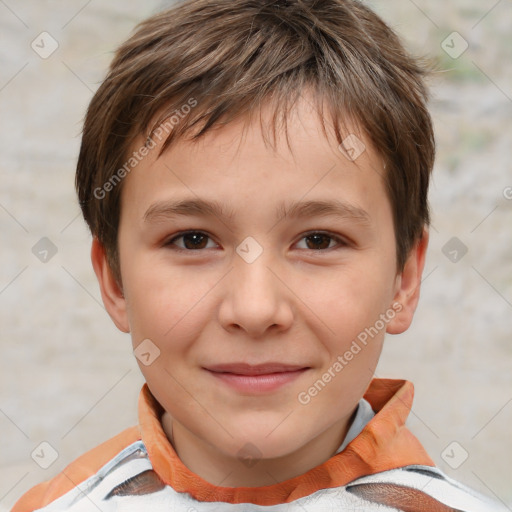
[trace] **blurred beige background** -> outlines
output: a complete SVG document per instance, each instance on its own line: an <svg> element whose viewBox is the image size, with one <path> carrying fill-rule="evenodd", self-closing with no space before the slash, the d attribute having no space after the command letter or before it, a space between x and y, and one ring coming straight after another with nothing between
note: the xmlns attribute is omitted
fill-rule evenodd
<svg viewBox="0 0 512 512"><path fill-rule="evenodd" d="M80 454L136 422L136 403L142 379L131 351L130 337L118 332L104 310L89 258L90 237L79 214L73 183L82 119L91 96L104 75L114 49L126 38L136 23L162 6L159 1L0 0L0 332L0 511L9 510L19 496L36 483L52 477ZM437 57L440 69L432 83L432 111L435 119L439 151L431 194L433 217L430 248L420 304L413 326L406 334L388 338L377 375L410 379L415 383L416 397L409 424L441 469L449 475L512 506L512 157L512 5L509 0L462 0L451 2L419 0L374 1L370 3L404 38L411 51ZM43 441L49 443L57 453L46 447L45 470L35 463ZM46 262L40 260L41 247L48 252Z"/></svg>

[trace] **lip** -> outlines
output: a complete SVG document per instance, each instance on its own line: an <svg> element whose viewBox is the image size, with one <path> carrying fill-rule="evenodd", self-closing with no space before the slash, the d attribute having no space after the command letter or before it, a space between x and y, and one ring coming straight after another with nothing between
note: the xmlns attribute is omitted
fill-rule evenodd
<svg viewBox="0 0 512 512"><path fill-rule="evenodd" d="M216 379L240 392L252 394L273 392L278 389L300 377L309 368L301 365L290 365L271 362L257 365L252 365L245 363L233 363L209 366L206 370Z"/></svg>
<svg viewBox="0 0 512 512"><path fill-rule="evenodd" d="M206 368L207 370L218 373L229 373L233 374L254 376L268 374L292 372L306 368L308 368L302 365L290 365L277 362L271 362L254 365L242 362L237 363L231 363L215 365L212 365Z"/></svg>

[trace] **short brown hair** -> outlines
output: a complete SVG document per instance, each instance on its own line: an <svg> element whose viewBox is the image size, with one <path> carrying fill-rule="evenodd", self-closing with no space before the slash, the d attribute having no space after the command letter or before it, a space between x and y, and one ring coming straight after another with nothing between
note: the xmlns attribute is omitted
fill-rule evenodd
<svg viewBox="0 0 512 512"><path fill-rule="evenodd" d="M83 215L92 232L104 246L110 266L121 284L117 243L122 179L130 169L126 167L135 138L151 136L159 125L172 114L180 119L166 135L162 151L180 137L193 131L193 140L236 117L253 112L269 100L274 107L273 124L274 137L279 122L286 119L295 101L307 87L316 92L318 112L325 132L325 117L332 122L338 142L342 142L341 126L348 119L356 121L385 162L385 185L393 211L398 268L402 269L411 248L429 222L428 183L434 161L435 145L431 119L426 106L428 96L424 81L426 68L406 52L396 34L371 10L358 0L187 0L142 22L131 37L118 49L107 76L90 103L85 120L76 176L76 186ZM195 108L183 109L193 99Z"/></svg>

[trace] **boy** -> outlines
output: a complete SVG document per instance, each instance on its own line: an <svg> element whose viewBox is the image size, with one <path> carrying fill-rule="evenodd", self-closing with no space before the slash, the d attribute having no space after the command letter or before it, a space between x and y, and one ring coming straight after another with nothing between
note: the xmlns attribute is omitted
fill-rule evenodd
<svg viewBox="0 0 512 512"><path fill-rule="evenodd" d="M146 381L139 398L139 423L77 459L54 479L30 490L15 506L13 511L44 510L323 511L358 510L498 511L502 508L443 475L404 424L412 404L412 383L372 378L386 332L396 334L408 329L417 304L428 239L428 182L434 159L434 141L421 68L406 53L394 33L370 10L356 0L190 0L147 20L117 52L108 75L90 103L75 178L82 211L93 235L91 258L106 309L119 329L131 334L135 354Z"/></svg>

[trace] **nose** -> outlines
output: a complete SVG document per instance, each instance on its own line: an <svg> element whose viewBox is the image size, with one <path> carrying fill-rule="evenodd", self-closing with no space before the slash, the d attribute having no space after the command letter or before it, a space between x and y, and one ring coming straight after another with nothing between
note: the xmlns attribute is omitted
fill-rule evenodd
<svg viewBox="0 0 512 512"><path fill-rule="evenodd" d="M219 321L223 328L229 331L242 330L250 336L256 338L265 336L270 332L274 333L287 330L293 323L292 293L286 285L285 275L280 275L279 266L268 258L265 250L262 255L251 263L236 255L233 268L224 281L223 299L219 309Z"/></svg>

